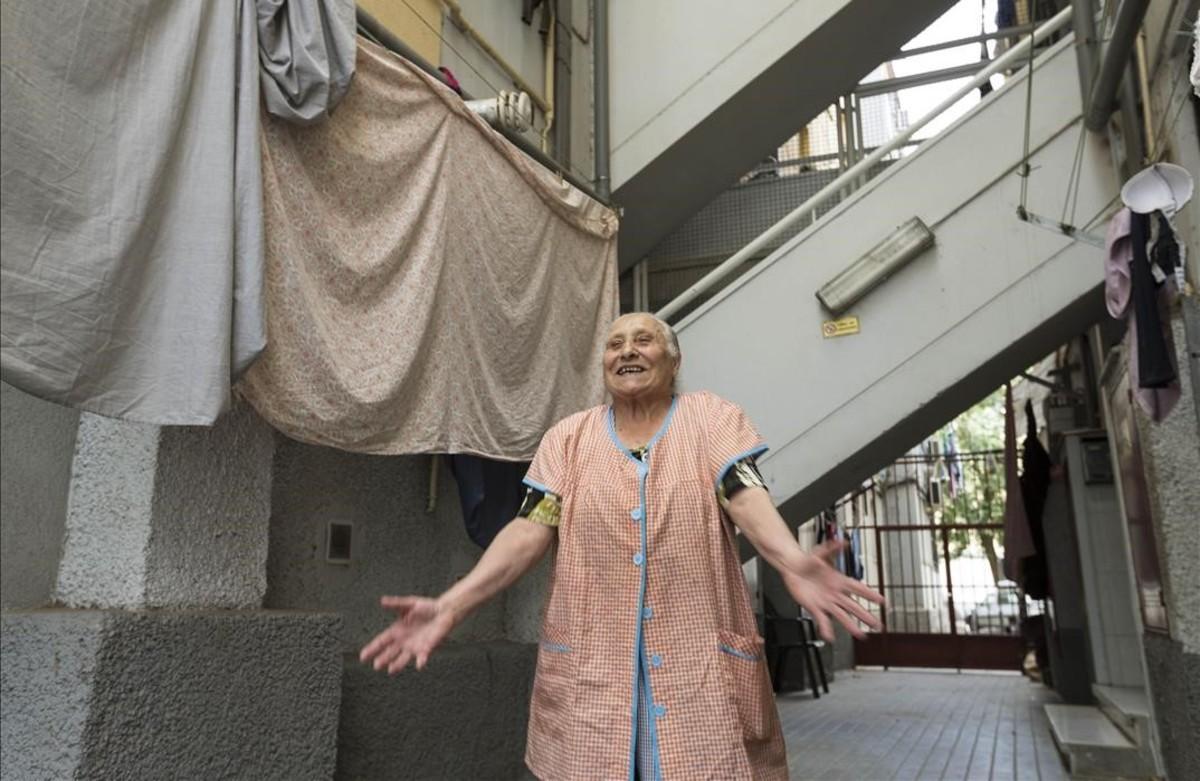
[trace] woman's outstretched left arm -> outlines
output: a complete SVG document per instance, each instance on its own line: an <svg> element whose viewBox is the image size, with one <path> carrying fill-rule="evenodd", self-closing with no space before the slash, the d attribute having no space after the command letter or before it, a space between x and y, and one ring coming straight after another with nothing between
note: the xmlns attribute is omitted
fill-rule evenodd
<svg viewBox="0 0 1200 781"><path fill-rule="evenodd" d="M853 597L860 597L882 605L885 599L877 592L860 582L841 573L831 565L831 560L843 547L842 543L834 542L825 543L810 552L803 551L775 507L766 488L751 486L737 491L728 501L725 508L729 516L763 558L780 573L792 597L811 613L821 636L833 641L832 621L840 622L853 636L860 637L864 634L859 622L874 630L880 628L880 622Z"/></svg>

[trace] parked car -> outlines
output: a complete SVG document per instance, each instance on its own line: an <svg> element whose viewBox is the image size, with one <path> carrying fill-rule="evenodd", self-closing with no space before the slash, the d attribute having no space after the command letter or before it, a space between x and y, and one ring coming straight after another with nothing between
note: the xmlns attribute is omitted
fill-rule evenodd
<svg viewBox="0 0 1200 781"><path fill-rule="evenodd" d="M1019 630L1020 610L1019 601L1021 597L1017 585L1011 581L1001 581L997 588L988 593L967 615L966 622L970 631L979 634L1016 634ZM1037 615L1041 613L1041 604L1026 597L1026 615Z"/></svg>

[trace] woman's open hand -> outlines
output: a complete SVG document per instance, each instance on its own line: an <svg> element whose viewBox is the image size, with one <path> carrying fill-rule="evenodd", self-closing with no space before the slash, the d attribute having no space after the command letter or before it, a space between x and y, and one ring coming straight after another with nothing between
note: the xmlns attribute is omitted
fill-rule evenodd
<svg viewBox="0 0 1200 781"><path fill-rule="evenodd" d="M859 622L871 629L879 629L882 623L856 600L855 595L881 605L885 602L882 595L862 583L839 572L831 564L831 560L845 547L843 542L826 542L814 548L805 562L805 569L800 572L785 571L781 573L785 584L793 599L811 614L821 636L830 643L834 639L831 619L839 622L856 638L865 636Z"/></svg>
<svg viewBox="0 0 1200 781"><path fill-rule="evenodd" d="M385 596L380 599L383 608L395 611L397 617L391 625L379 634L361 650L360 659L363 663L372 663L375 670L386 670L390 676L402 670L413 660L418 671L425 666L431 653L437 648L454 625L453 618L438 600L426 597L408 596Z"/></svg>

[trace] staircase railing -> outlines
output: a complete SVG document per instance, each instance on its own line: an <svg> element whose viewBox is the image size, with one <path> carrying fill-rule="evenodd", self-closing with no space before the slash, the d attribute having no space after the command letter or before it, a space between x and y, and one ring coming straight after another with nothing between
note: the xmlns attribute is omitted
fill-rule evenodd
<svg viewBox="0 0 1200 781"><path fill-rule="evenodd" d="M759 255L762 250L773 245L780 237L837 195L888 155L905 145L916 133L968 94L977 89L993 75L1010 68L1021 59L1028 57L1030 48L1044 41L1069 23L1072 15L1072 6L1068 6L981 70L970 80L888 142L860 160L733 255L721 263L656 313L660 318L668 319L698 299L745 262Z"/></svg>

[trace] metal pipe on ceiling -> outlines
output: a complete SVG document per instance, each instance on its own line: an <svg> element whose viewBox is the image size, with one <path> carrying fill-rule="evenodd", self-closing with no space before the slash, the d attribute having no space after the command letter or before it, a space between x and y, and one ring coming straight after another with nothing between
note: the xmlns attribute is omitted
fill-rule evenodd
<svg viewBox="0 0 1200 781"><path fill-rule="evenodd" d="M1086 111L1090 96L1098 58L1098 45L1095 27L1095 19L1096 13L1094 0L1072 0L1072 4L1075 9L1073 20L1075 43L1082 103Z"/></svg>
<svg viewBox="0 0 1200 781"><path fill-rule="evenodd" d="M1116 13L1111 36L1103 57L1087 103L1084 117L1086 128L1097 133L1104 129L1109 117L1117 106L1117 93L1125 74L1138 33L1149 4L1149 0L1123 0ZM1136 132L1134 128L1127 128L1125 133Z"/></svg>

